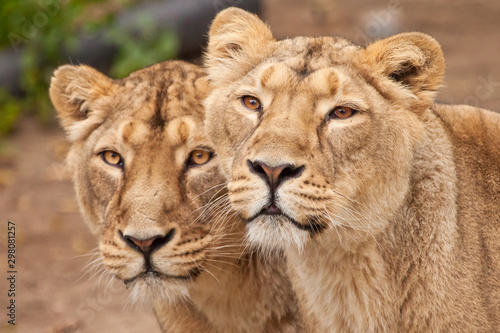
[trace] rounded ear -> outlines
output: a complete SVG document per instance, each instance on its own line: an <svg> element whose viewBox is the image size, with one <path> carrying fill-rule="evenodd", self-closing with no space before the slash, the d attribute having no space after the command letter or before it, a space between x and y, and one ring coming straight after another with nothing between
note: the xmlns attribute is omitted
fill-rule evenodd
<svg viewBox="0 0 500 333"><path fill-rule="evenodd" d="M75 125L83 122L89 118L92 112L92 104L98 99L105 96L110 96L112 93L113 84L111 79L91 67L84 65L72 66L74 65L64 65L55 70L49 90L50 97L60 119L61 124L68 134L71 141L72 137L69 132L74 130Z"/></svg>
<svg viewBox="0 0 500 333"><path fill-rule="evenodd" d="M376 72L393 80L407 87L415 95L420 99L430 99L430 103L434 100L437 90L441 85L444 74L445 65L444 58L440 45L436 40L428 35L421 33L402 33L385 39L374 42L365 49L365 56L370 66Z"/></svg>
<svg viewBox="0 0 500 333"><path fill-rule="evenodd" d="M208 70L209 78L214 81L221 82L231 81L245 74L262 59L265 57L267 48L275 40L268 26L255 15L238 8L231 7L220 12L213 21L210 28L207 50L205 54L205 64Z"/></svg>

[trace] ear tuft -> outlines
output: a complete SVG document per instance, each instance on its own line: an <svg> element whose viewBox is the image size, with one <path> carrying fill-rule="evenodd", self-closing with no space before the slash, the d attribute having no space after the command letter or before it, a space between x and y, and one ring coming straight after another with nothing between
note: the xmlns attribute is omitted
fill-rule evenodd
<svg viewBox="0 0 500 333"><path fill-rule="evenodd" d="M65 65L56 69L52 78L49 92L51 100L59 116L62 125L66 131L74 124L87 119L92 108L92 103L100 97L109 96L111 93L113 84L111 79L91 67L83 65L76 66L70 65Z"/></svg>
<svg viewBox="0 0 500 333"><path fill-rule="evenodd" d="M211 81L227 82L244 75L259 61L266 55L266 51L271 44L275 40L268 26L255 15L238 8L231 7L220 12L215 18L210 27L207 51L205 55L205 62Z"/></svg>
<svg viewBox="0 0 500 333"><path fill-rule="evenodd" d="M440 87L444 74L444 70L445 66L443 53L439 44L436 40L428 35L421 33L402 33L373 43L366 48L365 54L371 68L380 74L402 84L409 89L420 99L433 100L436 94L436 90Z"/></svg>

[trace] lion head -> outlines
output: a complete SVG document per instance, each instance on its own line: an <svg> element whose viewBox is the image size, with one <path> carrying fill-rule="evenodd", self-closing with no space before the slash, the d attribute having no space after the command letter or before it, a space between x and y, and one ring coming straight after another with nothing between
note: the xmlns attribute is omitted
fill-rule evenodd
<svg viewBox="0 0 500 333"><path fill-rule="evenodd" d="M225 226L217 221L216 214L222 215L220 210L225 191L225 182L219 172L215 155L205 136L202 121L204 115L202 101L207 92L208 82L199 67L178 61L172 61L155 65L133 73L124 79L114 80L87 66L63 66L55 71L50 90L50 95L71 144L67 159L67 166L72 176L81 210L92 230L98 237L102 262L109 273L125 282L135 296L147 299L174 299L187 294L188 285L205 271L210 261L217 258L216 247L224 247Z"/></svg>
<svg viewBox="0 0 500 333"><path fill-rule="evenodd" d="M247 236L253 244L266 249L300 248L317 234L328 232L330 243L349 247L378 234L386 227L387 222L404 200L408 189L414 148L423 134L422 118L433 101L444 74L444 59L439 45L433 38L421 33L403 33L374 43L365 48L357 46L341 38L329 37L299 37L277 41L264 23L254 15L232 7L220 13L211 25L206 61L208 76L214 87L206 101L206 126L209 137L215 146L228 182L229 196L234 208L247 222Z"/></svg>

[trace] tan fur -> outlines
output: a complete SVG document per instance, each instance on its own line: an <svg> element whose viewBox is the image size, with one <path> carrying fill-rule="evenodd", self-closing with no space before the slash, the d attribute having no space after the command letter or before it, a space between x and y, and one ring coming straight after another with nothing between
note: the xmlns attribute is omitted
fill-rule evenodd
<svg viewBox="0 0 500 333"><path fill-rule="evenodd" d="M288 269L306 325L311 332L499 332L500 325L500 114L466 106L445 106L432 104L444 73L444 60L439 44L429 36L419 33L404 33L374 43L366 48L356 46L341 38L323 37L318 38L298 37L276 42L267 26L255 16L232 7L218 14L212 25L206 57L206 66L213 89L205 103L207 134L214 144L226 176L232 205L247 222L247 238L255 246L266 252L285 251ZM300 174L282 181L274 195L274 203L282 215L261 214L271 203L270 187L261 173L250 167L256 160L269 166L291 165L290 169L304 167ZM337 106L348 106L360 112L347 119L330 118L331 113ZM251 111L242 104L243 95L258 98L262 105L262 111Z"/></svg>
<svg viewBox="0 0 500 333"><path fill-rule="evenodd" d="M204 165L187 167L187 161L191 152L198 149L211 150L202 125L204 113L201 103L208 91L208 83L200 67L177 61L158 64L136 72L121 80L112 80L88 66L64 66L55 71L50 90L50 95L71 143L67 164L72 175L82 213L98 238L102 262L108 273L125 282L133 299L154 305L160 326L166 332L301 332L301 327L292 290L286 276L282 259L266 262L262 256L249 253L242 244L243 224L229 208L224 178L220 174L216 156ZM151 254L151 262L154 272L146 272L144 256L124 239L119 233L143 240L158 235L166 236L171 230L174 237ZM118 152L124 160L124 170L105 163L99 153L106 150Z"/></svg>

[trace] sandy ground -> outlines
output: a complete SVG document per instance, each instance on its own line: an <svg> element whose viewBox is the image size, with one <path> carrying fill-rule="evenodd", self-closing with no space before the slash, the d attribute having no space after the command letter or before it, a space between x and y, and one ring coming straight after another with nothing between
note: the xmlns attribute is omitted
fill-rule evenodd
<svg viewBox="0 0 500 333"><path fill-rule="evenodd" d="M118 282L109 283L107 279L85 267L95 256L89 255L96 247L96 243L80 217L71 184L64 173L62 162L67 148L62 131L57 128L43 129L31 119L24 119L16 132L0 144L0 310L0 332L159 332L155 319L149 309L142 309L129 305L124 287ZM279 39L299 35L340 35L361 43L375 36L400 31L420 31L432 34L442 45L447 61L447 75L438 99L446 103L466 103L500 111L500 25L498 21L500 2L496 0L486 1L414 1L406 0L333 2L325 0L303 1L268 0L264 2L263 15ZM16 265L17 272L16 297L17 311L16 326L7 325L6 308L8 300L6 244L8 219L16 223L17 250Z"/></svg>

